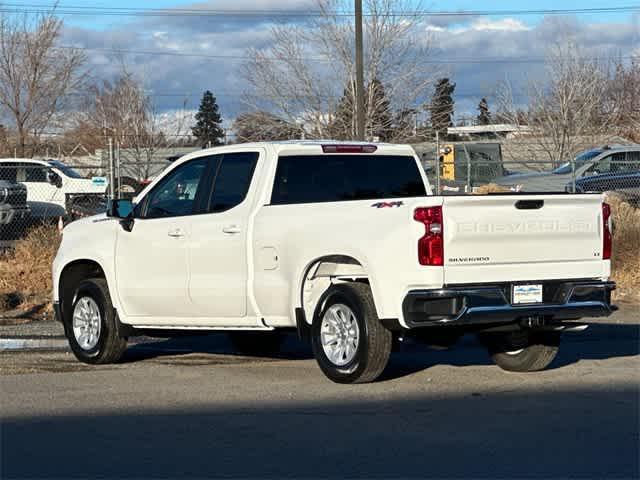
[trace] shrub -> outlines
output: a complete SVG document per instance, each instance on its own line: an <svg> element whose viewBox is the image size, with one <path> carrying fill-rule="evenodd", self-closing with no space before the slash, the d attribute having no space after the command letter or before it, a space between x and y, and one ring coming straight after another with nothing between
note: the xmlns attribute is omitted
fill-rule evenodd
<svg viewBox="0 0 640 480"><path fill-rule="evenodd" d="M612 269L612 278L618 283L618 297L633 297L640 298L640 209L634 207L614 194L607 194L607 202L611 205L614 225Z"/></svg>
<svg viewBox="0 0 640 480"><path fill-rule="evenodd" d="M49 225L35 227L29 230L24 238L18 241L13 249L6 251L0 255L0 309L10 309L19 306L27 308L42 306L48 310L50 306L50 297L52 289L51 268L52 262L58 248L60 237L57 228Z"/></svg>

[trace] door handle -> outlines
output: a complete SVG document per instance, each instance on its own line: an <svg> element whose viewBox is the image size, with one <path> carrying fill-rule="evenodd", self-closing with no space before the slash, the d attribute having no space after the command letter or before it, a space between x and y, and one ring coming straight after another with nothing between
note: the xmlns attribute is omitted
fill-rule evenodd
<svg viewBox="0 0 640 480"><path fill-rule="evenodd" d="M184 232L179 228L175 228L177 229L169 230L168 232L168 236L177 238L182 237L184 236Z"/></svg>
<svg viewBox="0 0 640 480"><path fill-rule="evenodd" d="M241 232L241 228L237 225L230 225L225 227L221 230L225 233L230 234L236 234Z"/></svg>

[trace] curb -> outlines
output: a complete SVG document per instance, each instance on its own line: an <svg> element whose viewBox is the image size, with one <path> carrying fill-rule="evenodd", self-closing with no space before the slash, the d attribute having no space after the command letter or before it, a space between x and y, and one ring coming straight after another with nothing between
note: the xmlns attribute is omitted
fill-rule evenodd
<svg viewBox="0 0 640 480"><path fill-rule="evenodd" d="M63 337L31 336L33 337L22 337L0 338L0 352L11 351L22 351L45 350L54 350L65 351L69 350L67 339Z"/></svg>

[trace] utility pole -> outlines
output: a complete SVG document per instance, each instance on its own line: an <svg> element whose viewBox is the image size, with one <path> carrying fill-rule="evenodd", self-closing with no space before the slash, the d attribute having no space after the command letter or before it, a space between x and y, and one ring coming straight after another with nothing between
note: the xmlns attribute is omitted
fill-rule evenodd
<svg viewBox="0 0 640 480"><path fill-rule="evenodd" d="M115 174L114 155L113 144L113 140L110 136L108 139L109 170L109 194L111 199L115 199L115 180L116 182Z"/></svg>
<svg viewBox="0 0 640 480"><path fill-rule="evenodd" d="M355 93L356 99L356 134L357 140L363 141L365 138L365 115L364 92L363 57L363 29L362 6L362 0L355 0L355 49L356 77Z"/></svg>

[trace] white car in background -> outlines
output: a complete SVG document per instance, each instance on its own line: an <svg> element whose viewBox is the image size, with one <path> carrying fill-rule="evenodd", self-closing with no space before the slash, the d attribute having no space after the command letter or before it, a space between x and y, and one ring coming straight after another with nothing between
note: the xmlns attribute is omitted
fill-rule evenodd
<svg viewBox="0 0 640 480"><path fill-rule="evenodd" d="M5 177L10 176L13 181L24 184L27 188L27 202L30 208L32 219L39 219L56 218L67 215L67 194L79 195L84 194L105 194L109 183L106 177L96 177L86 178L72 168L57 160L11 159L0 159L0 169Z"/></svg>

